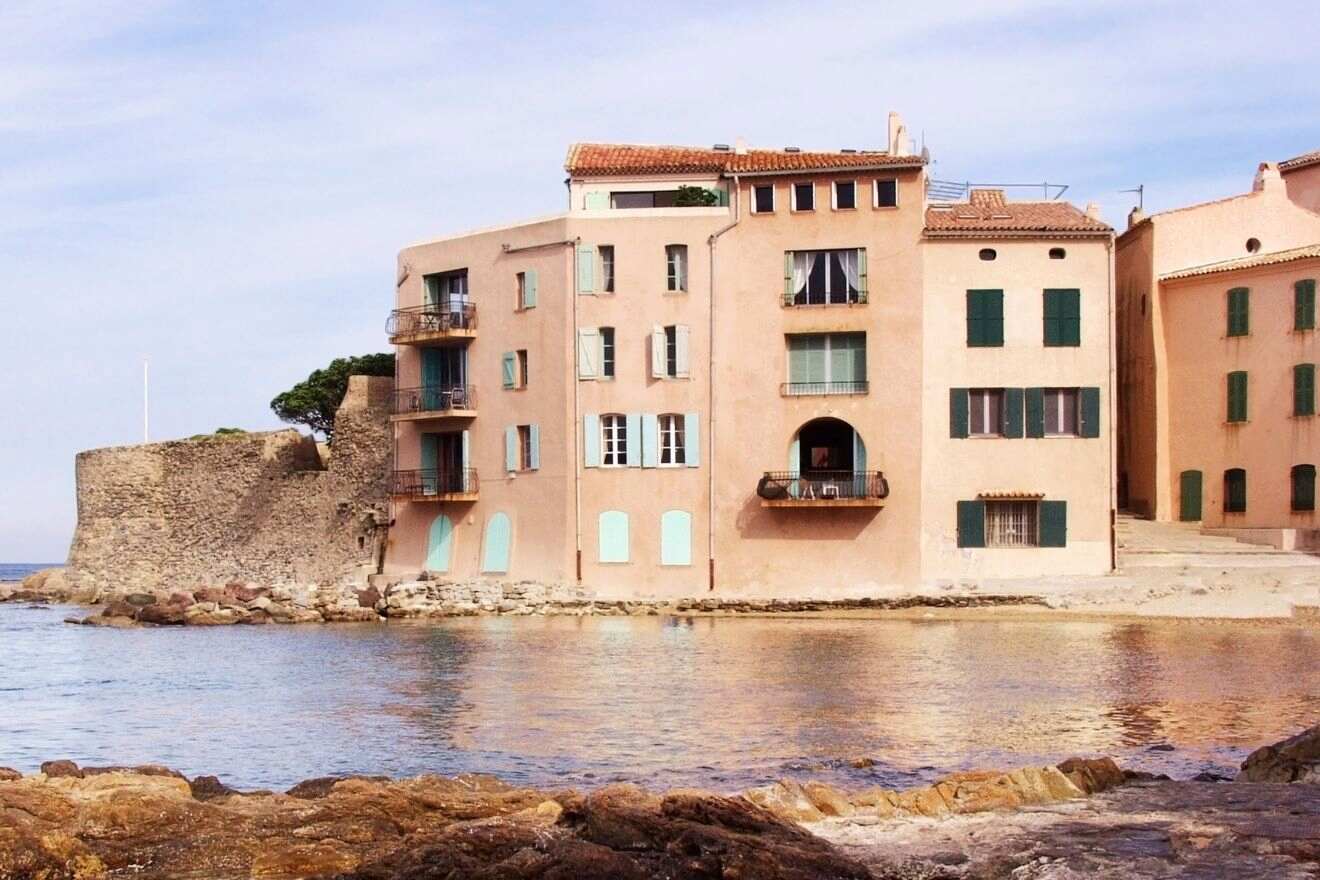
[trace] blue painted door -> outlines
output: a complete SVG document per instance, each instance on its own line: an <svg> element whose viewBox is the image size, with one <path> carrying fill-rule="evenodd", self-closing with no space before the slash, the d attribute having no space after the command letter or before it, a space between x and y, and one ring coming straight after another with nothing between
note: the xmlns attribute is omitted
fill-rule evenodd
<svg viewBox="0 0 1320 880"><path fill-rule="evenodd" d="M426 559L425 570L432 572L449 572L453 535L453 528L451 520L446 515L442 514L437 516L432 523L429 531L428 550Z"/></svg>

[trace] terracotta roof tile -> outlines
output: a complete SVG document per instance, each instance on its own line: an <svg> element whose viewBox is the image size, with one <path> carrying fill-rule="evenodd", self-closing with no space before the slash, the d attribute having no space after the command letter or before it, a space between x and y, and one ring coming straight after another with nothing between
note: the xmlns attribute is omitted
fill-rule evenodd
<svg viewBox="0 0 1320 880"><path fill-rule="evenodd" d="M1279 168L1281 172L1285 172L1316 164L1320 164L1320 150L1315 150L1283 161L1279 163Z"/></svg>
<svg viewBox="0 0 1320 880"><path fill-rule="evenodd" d="M743 153L705 148L619 144L578 143L570 146L564 168L574 177L585 177L642 174L729 174L786 173L797 171L859 170L888 167L917 168L925 163L920 156L894 156L881 151L832 152L753 149Z"/></svg>
<svg viewBox="0 0 1320 880"><path fill-rule="evenodd" d="M1109 235L1114 231L1106 224L1091 217L1070 203L1059 201L1037 202L1009 202L1001 190L972 190L968 202L928 206L926 214L925 236L934 238L1003 236L1008 237L1029 237L1035 235Z"/></svg>
<svg viewBox="0 0 1320 880"><path fill-rule="evenodd" d="M1297 248L1212 263L1180 270L1160 276L1161 281L1173 280L1287 263L1310 258L1320 258L1320 243Z"/></svg>

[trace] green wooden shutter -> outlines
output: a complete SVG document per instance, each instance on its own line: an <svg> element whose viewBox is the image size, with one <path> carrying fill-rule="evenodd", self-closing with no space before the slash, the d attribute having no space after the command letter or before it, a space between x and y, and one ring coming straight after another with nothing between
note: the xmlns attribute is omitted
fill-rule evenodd
<svg viewBox="0 0 1320 880"><path fill-rule="evenodd" d="M540 440L539 425L534 424L529 426L530 436L530 460L529 465L531 469L536 470L540 468Z"/></svg>
<svg viewBox="0 0 1320 880"><path fill-rule="evenodd" d="M985 505L983 500L976 500L957 501L957 547L977 548L985 546Z"/></svg>
<svg viewBox="0 0 1320 880"><path fill-rule="evenodd" d="M505 465L506 471L512 472L519 470L519 440L517 426L508 426L505 430Z"/></svg>
<svg viewBox="0 0 1320 880"><path fill-rule="evenodd" d="M976 291L968 290L966 294L966 344L970 347L983 345L984 333L981 310L981 301Z"/></svg>
<svg viewBox="0 0 1320 880"><path fill-rule="evenodd" d="M682 566L691 564L692 526L692 515L685 510L668 510L663 513L661 519L661 564L666 566L677 565Z"/></svg>
<svg viewBox="0 0 1320 880"><path fill-rule="evenodd" d="M522 308L534 308L537 304L538 282L538 275L536 269L528 269L524 273L523 303Z"/></svg>
<svg viewBox="0 0 1320 880"><path fill-rule="evenodd" d="M1249 289L1242 287L1228 290L1227 303L1227 336L1241 336L1249 334Z"/></svg>
<svg viewBox="0 0 1320 880"><path fill-rule="evenodd" d="M1180 521L1193 522L1202 520L1202 472L1198 470L1187 470L1180 473L1180 506L1179 517Z"/></svg>
<svg viewBox="0 0 1320 880"><path fill-rule="evenodd" d="M786 250L785 255L784 294L784 304L789 305L793 304L795 297L795 291L793 287L793 269L794 253Z"/></svg>
<svg viewBox="0 0 1320 880"><path fill-rule="evenodd" d="M1023 427L1024 391L1020 388L1004 388L1004 397L1002 435L1006 438L1023 438Z"/></svg>
<svg viewBox="0 0 1320 880"><path fill-rule="evenodd" d="M592 413L583 415L583 454L585 467L600 467L601 455L600 443L601 439L599 415Z"/></svg>
<svg viewBox="0 0 1320 880"><path fill-rule="evenodd" d="M516 368L516 353L512 352L507 352L502 355L502 378L503 388L507 389L511 389L515 387Z"/></svg>
<svg viewBox="0 0 1320 880"><path fill-rule="evenodd" d="M969 390L965 388L950 388L950 437L960 439L969 437Z"/></svg>
<svg viewBox="0 0 1320 880"><path fill-rule="evenodd" d="M1316 469L1314 465L1304 464L1295 466L1291 470L1291 481L1292 487L1291 510L1296 511L1313 511L1315 507L1315 485Z"/></svg>
<svg viewBox="0 0 1320 880"><path fill-rule="evenodd" d="M1247 420L1248 408L1248 375L1246 371L1235 371L1229 373L1227 377L1227 422L1243 422Z"/></svg>
<svg viewBox="0 0 1320 880"><path fill-rule="evenodd" d="M1100 389L1096 387L1085 387L1079 389L1080 406L1080 418L1079 433L1082 438L1098 438L1100 434Z"/></svg>
<svg viewBox="0 0 1320 880"><path fill-rule="evenodd" d="M995 347L1003 345L1003 291L997 289L967 290L967 345L974 347Z"/></svg>
<svg viewBox="0 0 1320 880"><path fill-rule="evenodd" d="M1038 544L1042 547L1065 547L1067 543L1067 508L1066 501L1056 501L1048 500L1039 502L1039 521Z"/></svg>
<svg viewBox="0 0 1320 880"><path fill-rule="evenodd" d="M577 270L577 292L581 294L594 294L594 270L596 255L595 247L588 245L580 245L577 250L578 265Z"/></svg>
<svg viewBox="0 0 1320 880"><path fill-rule="evenodd" d="M1044 438L1044 417L1043 388L1028 388L1024 390L1025 406L1025 435L1030 438Z"/></svg>
<svg viewBox="0 0 1320 880"><path fill-rule="evenodd" d="M1295 283L1294 330L1314 330L1316 325L1315 316L1316 279L1305 279Z"/></svg>
<svg viewBox="0 0 1320 880"><path fill-rule="evenodd" d="M1045 346L1080 346L1080 291L1076 289L1045 289L1043 300L1043 321L1044 329L1043 340Z"/></svg>
<svg viewBox="0 0 1320 880"><path fill-rule="evenodd" d="M698 412L689 412L684 415L684 450L685 464L690 468L700 467L700 421Z"/></svg>
<svg viewBox="0 0 1320 880"><path fill-rule="evenodd" d="M1294 416L1310 416L1315 414L1315 364L1299 364L1294 367Z"/></svg>
<svg viewBox="0 0 1320 880"><path fill-rule="evenodd" d="M859 288L858 301L861 303L868 303L868 273L867 252L865 248L860 248L858 251L858 262Z"/></svg>

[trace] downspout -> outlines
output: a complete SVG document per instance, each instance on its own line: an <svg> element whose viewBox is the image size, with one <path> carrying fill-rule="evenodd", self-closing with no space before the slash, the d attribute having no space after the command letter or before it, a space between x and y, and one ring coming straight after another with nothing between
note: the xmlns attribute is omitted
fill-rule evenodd
<svg viewBox="0 0 1320 880"><path fill-rule="evenodd" d="M1115 262L1114 238L1111 234L1106 241L1108 284L1108 319L1109 397L1108 404L1109 446L1108 479L1110 538L1110 572L1117 569L1116 502L1117 458L1117 403L1118 385L1116 377L1115 280L1114 260Z"/></svg>
<svg viewBox="0 0 1320 880"><path fill-rule="evenodd" d="M716 387L715 364L716 324L716 240L737 225L741 215L741 195L739 177L736 173L732 176L733 188L734 220L711 234L708 239L709 253L709 294L708 377L709 425L708 456L708 548L709 570L708 590L713 591L715 586L716 470Z"/></svg>

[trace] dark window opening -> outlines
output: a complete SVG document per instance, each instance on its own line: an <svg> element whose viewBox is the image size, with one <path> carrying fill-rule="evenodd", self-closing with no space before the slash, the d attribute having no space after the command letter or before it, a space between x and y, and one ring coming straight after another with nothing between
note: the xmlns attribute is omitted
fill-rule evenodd
<svg viewBox="0 0 1320 880"><path fill-rule="evenodd" d="M1065 259L1066 255L1066 250L1061 247L1050 248L1048 254L1049 259L1060 260Z"/></svg>
<svg viewBox="0 0 1320 880"><path fill-rule="evenodd" d="M897 207L897 181L894 179L881 179L875 181L875 201L876 207Z"/></svg>
<svg viewBox="0 0 1320 880"><path fill-rule="evenodd" d="M856 208L856 184L852 181L838 181L834 183L835 193L835 208L842 210Z"/></svg>
<svg viewBox="0 0 1320 880"><path fill-rule="evenodd" d="M797 211L810 211L814 210L814 184L810 183L799 183L793 185L794 201L793 209Z"/></svg>
<svg viewBox="0 0 1320 880"><path fill-rule="evenodd" d="M861 252L855 249L832 251L797 251L792 253L792 284L794 305L813 305L856 303L862 300L860 292L863 286Z"/></svg>
<svg viewBox="0 0 1320 880"><path fill-rule="evenodd" d="M1261 245L1260 241L1257 238L1253 237L1248 239L1245 246L1247 251L1252 254L1259 252Z"/></svg>
<svg viewBox="0 0 1320 880"><path fill-rule="evenodd" d="M1224 494L1223 509L1225 513L1245 513L1247 508L1246 481L1246 471L1238 467L1224 471Z"/></svg>
<svg viewBox="0 0 1320 880"><path fill-rule="evenodd" d="M674 207L677 190L667 190L665 191L646 191L640 192L624 191L611 193L611 207L615 209L630 209Z"/></svg>
<svg viewBox="0 0 1320 880"><path fill-rule="evenodd" d="M753 188L754 207L753 208L754 213L770 213L774 212L774 189L773 185L758 185Z"/></svg>
<svg viewBox="0 0 1320 880"><path fill-rule="evenodd" d="M673 377L678 376L677 363L677 325L669 325L664 328L666 346L666 375Z"/></svg>
<svg viewBox="0 0 1320 880"><path fill-rule="evenodd" d="M989 248L984 248L979 251L979 258L983 261L994 261L997 257L997 253L995 249Z"/></svg>
<svg viewBox="0 0 1320 880"><path fill-rule="evenodd" d="M854 430L848 423L833 418L820 418L807 423L799 432L799 473L805 475L825 471L852 471L854 467Z"/></svg>

